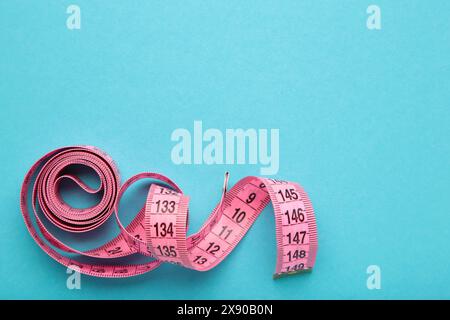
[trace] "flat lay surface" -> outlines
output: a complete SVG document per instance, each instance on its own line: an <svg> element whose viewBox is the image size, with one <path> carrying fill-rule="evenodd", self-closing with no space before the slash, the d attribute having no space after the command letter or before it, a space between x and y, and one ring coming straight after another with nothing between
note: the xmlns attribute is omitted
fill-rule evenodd
<svg viewBox="0 0 450 320"><path fill-rule="evenodd" d="M2 144L0 173L2 177L0 239L2 246L0 270L0 298L113 299L231 299L450 298L450 279L448 245L450 241L449 161L450 157L450 26L448 1L375 1L381 10L381 30L370 30L366 24L368 3L357 1L171 1L97 1L55 2L45 1L0 1L0 125ZM66 268L49 258L34 242L26 230L19 206L20 190L23 178L33 163L46 153L61 146L85 144L97 146L109 154L119 167L122 181L142 171L160 172L173 179L190 198L188 235L199 229L220 198L224 172L230 171L230 186L247 175L260 176L265 164L259 153L255 162L210 164L204 159L200 164L178 164L172 153L177 143L170 138L181 128L195 136L195 125L201 122L204 132L212 128L226 135L227 129L263 130L279 132L278 164L269 177L298 182L308 193L316 214L319 248L313 273L272 280L276 261L275 228L272 207L267 207L235 250L219 266L205 273L166 264L150 273L128 279L103 279L81 275L81 289L68 290ZM92 237L81 234L71 235L55 230L64 240L80 249L92 248L107 241L119 232L114 219L108 220L102 233ZM129 222L145 202L147 184L142 184L126 193L120 210L124 220ZM69 182L63 188L65 199L74 206L89 206L97 200ZM69 29L67 9L73 3L80 8L81 29ZM370 290L368 284L370 265L380 271L381 288ZM95 186L96 179L85 172L85 179Z"/></svg>

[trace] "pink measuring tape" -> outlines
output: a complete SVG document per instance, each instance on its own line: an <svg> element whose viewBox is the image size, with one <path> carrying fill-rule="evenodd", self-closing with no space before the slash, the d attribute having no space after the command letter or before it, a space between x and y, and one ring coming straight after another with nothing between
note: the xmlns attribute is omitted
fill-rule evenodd
<svg viewBox="0 0 450 320"><path fill-rule="evenodd" d="M309 271L314 267L318 243L315 218L311 202L302 187L296 183L259 177L246 177L237 182L231 189L227 190L228 173L226 174L221 200L198 232L187 237L189 199L173 181L163 175L155 173L139 173L120 186L119 172L114 162L106 153L92 146L76 146L57 149L45 155L32 166L24 180L21 192L21 209L28 230L38 245L55 260L84 274L100 277L126 277L138 275L155 269L163 262L178 264L199 271L210 270L224 260L244 236L263 209L271 201L274 209L276 226L277 260L274 277ZM66 245L50 233L41 220L43 216L60 229L70 232L84 232L92 230L103 224L113 212L121 231L116 238L97 248L87 251L80 251ZM150 179L163 182L159 184L153 183L149 189L146 204L126 228L120 221L118 213L118 204L125 191L140 179ZM82 209L73 208L64 202L59 194L59 184L62 179L71 179L86 192L93 193L103 192L101 200L93 207ZM150 262L139 264L93 264L81 262L62 255L59 251L97 258L118 258L138 253L153 258ZM99 189L92 189L76 176L64 173L64 169L75 164L92 168L100 178Z"/></svg>

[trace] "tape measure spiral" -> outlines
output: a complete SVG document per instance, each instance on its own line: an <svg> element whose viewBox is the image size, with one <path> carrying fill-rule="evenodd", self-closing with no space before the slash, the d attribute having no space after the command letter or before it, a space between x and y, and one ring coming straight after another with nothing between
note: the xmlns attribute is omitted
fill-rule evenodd
<svg viewBox="0 0 450 320"><path fill-rule="evenodd" d="M47 254L60 263L87 275L113 278L134 276L154 270L164 262L172 263L200 271L207 271L219 264L236 246L268 203L272 202L275 216L277 251L277 259L274 277L302 272L311 271L314 265L318 246L316 222L312 205L303 188L296 183L280 180L249 176L238 181L231 189L227 190L228 173L225 179L221 200L199 231L187 237L189 199L173 181L159 173L140 173L130 178L121 187L119 171L113 160L98 148L90 146L74 146L56 149L45 155L32 166L26 175L21 190L21 210L28 230L35 241ZM92 250L78 251L59 240L44 226L43 217L63 231L80 233L94 230L103 224L113 213L121 233L112 240ZM162 183L151 183L145 204L127 227L119 219L119 202L126 190L133 184L142 179L152 179ZM60 182L64 179L70 179L88 193L102 193L101 200L95 205L86 209L73 208L64 201L59 193ZM153 258L150 262L136 264L96 264L81 262L60 252L102 259L118 258L138 253ZM65 169L72 165L81 165L94 169L100 180L100 186L94 190L75 175L68 174Z"/></svg>

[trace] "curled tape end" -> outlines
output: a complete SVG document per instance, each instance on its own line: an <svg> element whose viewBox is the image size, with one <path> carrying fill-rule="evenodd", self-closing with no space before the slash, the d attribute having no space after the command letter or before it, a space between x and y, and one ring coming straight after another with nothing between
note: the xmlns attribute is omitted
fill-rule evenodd
<svg viewBox="0 0 450 320"><path fill-rule="evenodd" d="M224 177L223 190L223 194L225 194L227 190L228 183L229 177L229 173L230 172L226 171Z"/></svg>
<svg viewBox="0 0 450 320"><path fill-rule="evenodd" d="M226 171L224 177L224 181L223 185L221 198L219 204L220 211L223 211L223 205L224 201L227 191L228 182L229 178L229 173L230 172Z"/></svg>

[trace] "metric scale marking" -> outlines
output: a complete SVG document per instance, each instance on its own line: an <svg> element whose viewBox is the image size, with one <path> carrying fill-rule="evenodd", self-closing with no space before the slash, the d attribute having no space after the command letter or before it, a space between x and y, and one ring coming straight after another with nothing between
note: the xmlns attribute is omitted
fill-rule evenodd
<svg viewBox="0 0 450 320"><path fill-rule="evenodd" d="M297 273L310 272L314 266L317 250L317 231L313 208L307 195L301 186L293 182L257 177L246 177L237 182L231 189L227 190L228 173L226 175L221 200L197 233L187 237L189 199L173 181L159 173L141 173L130 178L120 187L119 171L111 158L105 153L97 148L89 146L75 146L57 149L40 158L28 172L23 182L21 194L21 208L27 228L38 245L49 255L60 263L92 276L113 278L134 276L154 270L164 262L173 263L199 271L207 271L218 265L237 245L269 202L273 204L276 227L277 259L274 278ZM46 229L39 215L39 210L54 225L65 231L81 233L97 228L105 222L113 212L121 232L116 238L95 249L84 251L75 250L61 242ZM149 189L146 203L129 225L125 227L119 219L118 205L122 196L131 185L142 179L158 180L162 185L153 183ZM85 191L91 193L103 192L102 199L95 206L84 209L76 209L69 206L59 196L59 181L63 179L70 179ZM62 255L52 247L62 251L101 259L123 257L138 253L153 258L150 262L132 265L92 264L77 261ZM99 189L92 189L75 176L62 173L66 167L75 164L91 167L101 179ZM32 222L34 215L37 228Z"/></svg>

